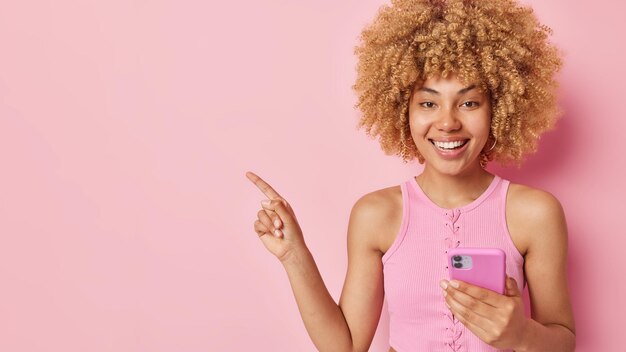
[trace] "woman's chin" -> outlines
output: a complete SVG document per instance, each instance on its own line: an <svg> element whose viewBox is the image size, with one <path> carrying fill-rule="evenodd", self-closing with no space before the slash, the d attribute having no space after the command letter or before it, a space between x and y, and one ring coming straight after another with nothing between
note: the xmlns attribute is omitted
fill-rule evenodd
<svg viewBox="0 0 626 352"><path fill-rule="evenodd" d="M461 175L474 172L481 169L480 164L478 159L474 159L473 161L469 162L465 160L444 160L436 159L429 162L429 160L425 160L425 168L429 168L438 173L451 176Z"/></svg>

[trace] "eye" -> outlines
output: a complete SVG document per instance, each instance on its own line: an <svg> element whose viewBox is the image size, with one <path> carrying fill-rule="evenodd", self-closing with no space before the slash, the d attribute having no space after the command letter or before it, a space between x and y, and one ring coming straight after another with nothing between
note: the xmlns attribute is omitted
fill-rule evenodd
<svg viewBox="0 0 626 352"><path fill-rule="evenodd" d="M462 106L465 107L469 108L476 107L478 106L478 102L472 101L467 101L463 103Z"/></svg>
<svg viewBox="0 0 626 352"><path fill-rule="evenodd" d="M419 104L421 106L427 108L431 108L435 106L436 105L432 102L428 101L427 102L423 102Z"/></svg>

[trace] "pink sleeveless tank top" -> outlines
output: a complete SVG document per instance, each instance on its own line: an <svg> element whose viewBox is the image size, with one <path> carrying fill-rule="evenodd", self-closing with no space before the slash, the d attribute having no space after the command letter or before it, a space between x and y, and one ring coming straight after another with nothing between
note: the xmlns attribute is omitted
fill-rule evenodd
<svg viewBox="0 0 626 352"><path fill-rule="evenodd" d="M514 245L507 228L505 216L505 205L506 195L510 182L495 175L492 182L479 198L464 206L453 209L444 209L432 202L421 189L414 177L401 184L403 203L403 217L400 230L390 248L383 256L384 288L390 319L390 346L399 352L420 351L472 352L487 351L500 351L482 341L455 318L446 306L439 283L440 279L448 279L446 250L450 248L461 247L500 247L506 254L506 274L516 280L521 291L525 286L523 267L524 259Z"/></svg>

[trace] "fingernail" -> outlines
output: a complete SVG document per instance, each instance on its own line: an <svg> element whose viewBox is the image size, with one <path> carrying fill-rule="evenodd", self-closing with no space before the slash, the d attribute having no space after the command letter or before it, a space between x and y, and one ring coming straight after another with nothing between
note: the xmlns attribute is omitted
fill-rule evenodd
<svg viewBox="0 0 626 352"><path fill-rule="evenodd" d="M262 205L267 206L271 205L270 204L270 201L268 200L265 200L261 201Z"/></svg>
<svg viewBox="0 0 626 352"><path fill-rule="evenodd" d="M281 226L280 225L280 221L276 219L274 222L274 225L277 227Z"/></svg>
<svg viewBox="0 0 626 352"><path fill-rule="evenodd" d="M440 287L445 290L447 287L447 285L445 281L440 281Z"/></svg>
<svg viewBox="0 0 626 352"><path fill-rule="evenodd" d="M276 230L274 231L275 237L280 237L280 230Z"/></svg>
<svg viewBox="0 0 626 352"><path fill-rule="evenodd" d="M459 287L459 283L455 281L451 281L449 282L452 287L457 288Z"/></svg>

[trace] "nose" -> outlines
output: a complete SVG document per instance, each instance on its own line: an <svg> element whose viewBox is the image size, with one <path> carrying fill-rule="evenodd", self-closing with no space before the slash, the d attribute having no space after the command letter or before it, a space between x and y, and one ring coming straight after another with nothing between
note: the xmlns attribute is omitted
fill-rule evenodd
<svg viewBox="0 0 626 352"><path fill-rule="evenodd" d="M438 130L443 131L453 131L457 130L461 128L461 122L457 117L454 111L449 109L441 109L436 121L435 126Z"/></svg>

